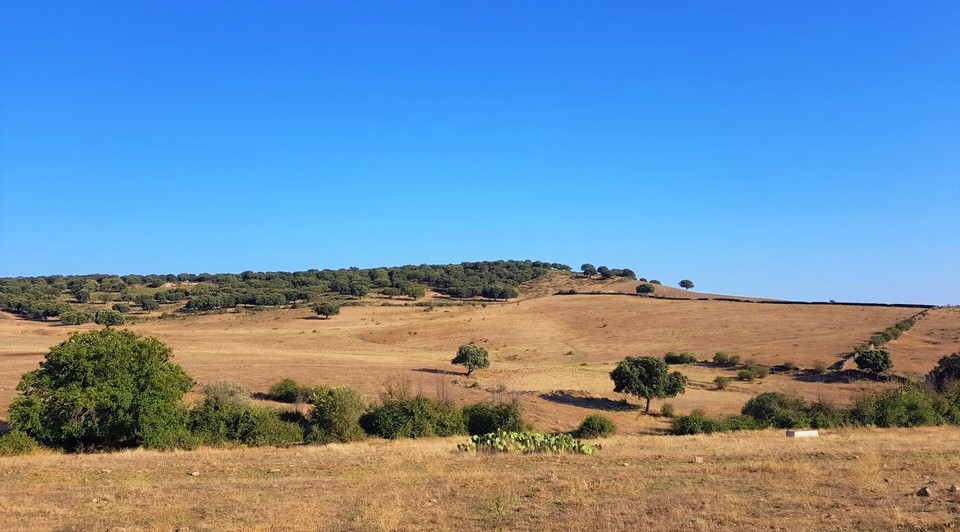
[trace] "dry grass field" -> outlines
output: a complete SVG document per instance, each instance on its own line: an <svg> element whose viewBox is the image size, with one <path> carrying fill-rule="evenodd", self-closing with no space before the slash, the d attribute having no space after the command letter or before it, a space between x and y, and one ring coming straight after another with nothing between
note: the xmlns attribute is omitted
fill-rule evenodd
<svg viewBox="0 0 960 532"><path fill-rule="evenodd" d="M604 448L593 456L467 454L455 450L458 438L272 449L214 449L169 453L138 451L88 455L41 454L0 460L0 508L5 530L175 530L548 530L706 530L724 528L779 530L941 530L960 525L960 493L948 493L947 486L960 482L960 428L921 428L880 430L830 431L819 439L789 440L779 431L688 437L656 436L618 436L603 442ZM925 499L914 495L922 485L934 493Z"/></svg>
<svg viewBox="0 0 960 532"><path fill-rule="evenodd" d="M165 320L147 319L127 327L140 333L155 336L173 348L176 361L201 383L219 380L235 381L254 391L264 391L281 377L290 376L305 384L352 385L374 400L386 381L397 378L408 379L415 390L463 403L491 399L519 399L529 420L542 430L569 430L591 413L601 412L613 418L626 433L652 432L666 427L667 419L644 415L620 403L620 397L613 393L608 371L626 355L661 355L668 351L691 351L706 360L720 350L770 365L790 362L807 369L819 362L832 364L871 334L917 312L910 308L761 304L706 300L665 300L616 295L551 295L569 287L607 292L626 291L637 283L577 281L568 277L552 277L525 287L520 301L431 308L406 304L399 300L369 298L360 306L344 307L341 314L328 320L316 319L308 309L229 313ZM748 398L763 391L779 390L841 403L863 390L884 386L875 382L823 383L778 373L753 383L735 381L726 391L714 391L713 379L718 375L735 376L735 371L704 364L679 367L691 379L686 394L670 401L680 413L700 408L712 413L736 413ZM8 407L21 374L35 368L47 349L73 332L96 326L66 327L58 324L20 320L6 315L0 321L0 414ZM960 329L959 309L937 309L893 345L898 370L902 360L909 371L921 374L933 367L939 358L955 349ZM460 368L449 363L459 345L472 341L491 350L491 367L466 380ZM926 341L930 334L953 338L954 343Z"/></svg>
<svg viewBox="0 0 960 532"><path fill-rule="evenodd" d="M720 350L769 365L791 362L801 367L833 363L873 333L915 313L917 309L818 305L757 304L699 299L710 295L690 293L685 301L627 296L634 283L586 283L555 277L525 287L519 301L468 305L427 307L372 297L326 321L303 309L227 313L159 320L153 312L127 328L156 337L173 348L176 362L201 383L227 379L259 392L286 375L306 384L353 385L373 401L389 379L408 379L416 392L464 403L486 400L520 400L526 419L543 431L570 430L589 414L602 413L617 422L621 435L602 442L604 448L592 456L475 455L455 451L460 438L257 449L223 448L168 453L140 451L72 456L50 452L0 459L0 515L6 530L158 529L163 530L335 529L340 530L499 529L638 530L741 528L750 529L941 529L959 524L960 496L944 489L960 480L960 431L956 427L882 430L834 430L815 440L787 440L779 430L692 437L657 436L669 426L667 417L643 415L636 404L624 405L613 391L608 373L623 356L688 351L707 359ZM759 392L777 390L842 403L864 391L890 385L870 381L826 382L779 373L753 383L734 381L726 391L714 391L713 378L735 371L697 363L678 367L690 380L685 394L671 401L679 412L737 413L745 401ZM72 333L95 326L70 327L0 315L0 413L6 411L22 373L36 368L47 349ZM940 357L959 348L960 310L936 309L890 346L899 371L924 375ZM491 366L468 379L449 362L459 345L472 341L491 350ZM570 287L610 293L602 295L552 295ZM924 484L935 491L926 499L913 495ZM678 297L686 292L665 287L657 293Z"/></svg>

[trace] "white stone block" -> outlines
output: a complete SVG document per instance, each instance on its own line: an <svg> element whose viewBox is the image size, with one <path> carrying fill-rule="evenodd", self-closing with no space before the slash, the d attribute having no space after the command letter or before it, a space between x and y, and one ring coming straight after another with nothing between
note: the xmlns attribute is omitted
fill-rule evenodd
<svg viewBox="0 0 960 532"><path fill-rule="evenodd" d="M819 430L786 430L786 437L796 438L800 438L819 437Z"/></svg>

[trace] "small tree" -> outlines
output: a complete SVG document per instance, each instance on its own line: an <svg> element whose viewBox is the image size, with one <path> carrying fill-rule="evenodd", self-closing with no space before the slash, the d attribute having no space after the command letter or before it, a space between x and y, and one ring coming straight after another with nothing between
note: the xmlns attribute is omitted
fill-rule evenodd
<svg viewBox="0 0 960 532"><path fill-rule="evenodd" d="M119 311L102 309L97 311L94 317L94 322L99 325L103 325L107 327L118 325L123 325L125 321L124 317Z"/></svg>
<svg viewBox="0 0 960 532"><path fill-rule="evenodd" d="M469 377L475 369L484 369L489 367L489 354L486 349L472 344L461 345L458 350L457 354L450 363L466 366L467 370L467 376Z"/></svg>
<svg viewBox="0 0 960 532"><path fill-rule="evenodd" d="M322 315L326 319L333 315L338 315L340 312L340 305L332 302L322 302L324 303L319 303L312 306L313 311L318 315Z"/></svg>
<svg viewBox="0 0 960 532"><path fill-rule="evenodd" d="M940 358L937 366L927 375L927 380L938 392L942 393L950 391L956 387L960 392L960 352Z"/></svg>
<svg viewBox="0 0 960 532"><path fill-rule="evenodd" d="M655 289L653 285L648 283L640 283L636 288L636 293L642 295L650 294L654 293Z"/></svg>
<svg viewBox="0 0 960 532"><path fill-rule="evenodd" d="M159 310L160 306L159 302L155 298L151 297L145 297L140 300L140 306L144 311L148 311Z"/></svg>
<svg viewBox="0 0 960 532"><path fill-rule="evenodd" d="M625 357L610 374L611 378L615 384L614 392L631 394L646 399L645 413L649 413L650 401L655 398L669 398L684 393L687 379L679 372L675 371L671 373L664 359L652 357Z"/></svg>
<svg viewBox="0 0 960 532"><path fill-rule="evenodd" d="M860 369L876 373L881 373L889 370L893 367L893 363L888 351L882 347L877 347L867 350L861 351L856 355L855 362Z"/></svg>
<svg viewBox="0 0 960 532"><path fill-rule="evenodd" d="M690 280L686 279L679 281L679 286L687 290L688 290L694 287L694 283Z"/></svg>
<svg viewBox="0 0 960 532"><path fill-rule="evenodd" d="M589 263L586 263L581 266L581 270L584 276L592 276L597 274L597 270L595 266Z"/></svg>

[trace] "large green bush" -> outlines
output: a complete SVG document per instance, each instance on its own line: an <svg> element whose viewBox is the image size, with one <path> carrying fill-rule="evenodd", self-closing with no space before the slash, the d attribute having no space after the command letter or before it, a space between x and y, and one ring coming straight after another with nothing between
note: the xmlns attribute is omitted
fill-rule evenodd
<svg viewBox="0 0 960 532"><path fill-rule="evenodd" d="M25 374L17 388L21 393L10 406L10 416L14 426L42 443L69 448L81 446L112 448L126 446L162 447L168 445L184 432L184 417L180 404L183 396L194 383L180 367L170 362L171 350L154 338L141 337L130 331L104 329L75 335L52 348L38 369Z"/></svg>
<svg viewBox="0 0 960 532"><path fill-rule="evenodd" d="M406 438L417 438L439 436L446 436L468 433L462 413L452 405L437 402L423 396L413 397L391 397L366 412L360 419L360 426L369 434L389 439Z"/></svg>
<svg viewBox="0 0 960 532"><path fill-rule="evenodd" d="M941 358L935 368L928 373L927 380L938 392L944 393L950 391L960 394L960 352Z"/></svg>
<svg viewBox="0 0 960 532"><path fill-rule="evenodd" d="M205 399L189 413L189 428L198 443L212 445L235 443L253 446L272 445L282 445L302 442L304 438L303 430L300 425L282 420L280 412L251 406L245 390L229 383L216 383L204 389Z"/></svg>
<svg viewBox="0 0 960 532"><path fill-rule="evenodd" d="M676 365L698 363L698 358L694 354L685 352L678 354L671 352L664 354L664 360L667 364Z"/></svg>
<svg viewBox="0 0 960 532"><path fill-rule="evenodd" d="M310 431L308 438L311 442L322 443L345 442L363 439L365 434L359 422L367 407L366 401L358 391L350 387L338 387L319 389L313 398L314 407L310 415Z"/></svg>
<svg viewBox="0 0 960 532"><path fill-rule="evenodd" d="M472 435L485 434L498 431L521 432L528 428L522 419L518 402L512 402L503 404L492 405L484 403L479 403L465 407L463 411L464 420L468 433Z"/></svg>
<svg viewBox="0 0 960 532"><path fill-rule="evenodd" d="M787 419L801 421L801 416L793 414L797 412L803 414L806 405L801 398L791 397L779 392L767 392L756 396L747 401L742 410L742 414L753 418L763 425L771 425L778 426L785 423Z"/></svg>

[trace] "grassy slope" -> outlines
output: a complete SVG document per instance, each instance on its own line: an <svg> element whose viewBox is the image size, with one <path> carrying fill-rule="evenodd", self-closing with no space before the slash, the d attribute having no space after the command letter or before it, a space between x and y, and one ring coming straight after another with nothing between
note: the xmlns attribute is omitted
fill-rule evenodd
<svg viewBox="0 0 960 532"><path fill-rule="evenodd" d="M945 492L948 485L960 482L960 430L953 428L832 431L815 440L787 440L780 431L692 437L620 436L604 442L604 449L594 456L467 455L454 450L457 439L365 443L284 449L212 449L186 453L131 452L76 456L50 454L0 459L0 510L6 529L95 529L118 528L219 530L230 529L339 529L374 530L465 529L666 530L679 528L812 529L889 530L899 526L928 527L959 522L960 494ZM934 489L934 497L920 499L912 494L924 484Z"/></svg>
<svg viewBox="0 0 960 532"><path fill-rule="evenodd" d="M201 316L178 320L149 320L129 328L157 337L175 349L175 360L200 382L229 379L260 392L283 376L292 376L307 384L351 384L373 399L385 381L396 376L411 379L415 389L462 403L487 399L520 399L530 420L543 430L569 430L587 415L603 409L628 432L644 432L663 427L667 421L620 410L607 373L624 355L661 354L667 351L692 351L707 359L720 349L768 364L790 362L809 368L819 361L830 363L872 334L915 312L911 309L870 307L781 305L709 301L675 301L613 296L547 296L561 286L615 288L623 282L604 283L554 276L525 289L528 298L518 302L472 306L437 307L431 311L396 301L371 300L368 306L345 307L341 315L329 320L312 319L309 309ZM840 402L877 384L865 382L827 384L799 381L789 376L774 375L758 383L736 383L723 393L711 390L714 377L736 372L705 366L679 368L692 379L686 394L672 401L680 412L701 408L714 413L735 413L752 394L777 389ZM0 413L10 403L21 374L36 367L46 350L72 332L96 326L63 327L56 324L7 319L0 320ZM480 388L466 389L460 369L448 364L458 345L473 340L491 350L491 369L474 373ZM910 352L912 368L924 372L933 367L944 346L920 342ZM953 308L932 311L929 323L952 334L960 334L960 316ZM548 401L539 395L557 390L571 390L571 395ZM909 343L913 330L892 345L896 361L898 345ZM922 334L925 321L915 328Z"/></svg>

